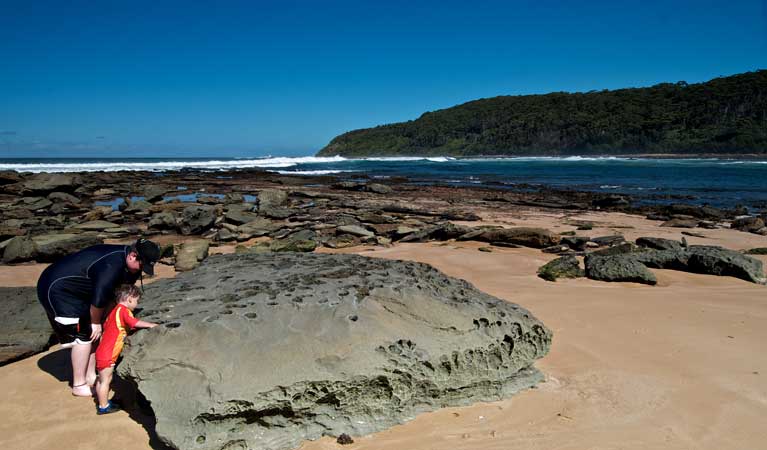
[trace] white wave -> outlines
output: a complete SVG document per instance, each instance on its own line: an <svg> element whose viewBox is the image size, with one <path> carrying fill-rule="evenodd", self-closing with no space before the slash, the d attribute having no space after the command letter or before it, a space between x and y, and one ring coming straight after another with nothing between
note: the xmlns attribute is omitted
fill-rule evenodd
<svg viewBox="0 0 767 450"><path fill-rule="evenodd" d="M600 189L617 189L623 187L620 185L602 185L601 184Z"/></svg>
<svg viewBox="0 0 767 450"><path fill-rule="evenodd" d="M170 161L124 161L62 163L47 162L43 163L24 163L0 164L0 170L13 170L21 172L82 172L103 171L107 172L120 171L164 171L186 169L206 169L210 170L256 168L282 168L291 167L300 164L310 164L333 163L347 161L347 159L339 156L333 157L278 157L228 160Z"/></svg>
<svg viewBox="0 0 767 450"><path fill-rule="evenodd" d="M348 172L355 172L351 170L308 170L302 171L280 170L274 171L281 174L292 175L323 175L339 173Z"/></svg>
<svg viewBox="0 0 767 450"><path fill-rule="evenodd" d="M410 157L406 156L400 157L380 157L358 158L353 160L364 161L375 161L386 162L409 161L423 161L425 160L433 162L446 162L455 160L455 158L446 156L428 157L414 156Z"/></svg>

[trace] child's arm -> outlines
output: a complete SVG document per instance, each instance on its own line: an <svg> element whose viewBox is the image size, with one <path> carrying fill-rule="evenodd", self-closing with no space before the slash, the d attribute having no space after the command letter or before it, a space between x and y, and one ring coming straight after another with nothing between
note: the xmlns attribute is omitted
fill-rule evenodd
<svg viewBox="0 0 767 450"><path fill-rule="evenodd" d="M156 326L158 326L158 324L146 321L140 320L138 320L134 325L135 328L152 328Z"/></svg>

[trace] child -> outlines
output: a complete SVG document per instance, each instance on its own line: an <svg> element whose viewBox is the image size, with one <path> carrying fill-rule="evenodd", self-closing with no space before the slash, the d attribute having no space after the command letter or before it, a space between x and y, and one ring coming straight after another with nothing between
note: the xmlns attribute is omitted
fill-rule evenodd
<svg viewBox="0 0 767 450"><path fill-rule="evenodd" d="M117 305L110 313L104 325L102 337L95 354L98 373L98 381L96 386L97 400L98 398L97 414L101 415L119 411L119 407L108 400L109 390L116 361L122 350L127 330L135 328L152 328L158 324L135 319L132 312L136 307L141 294L138 288L132 285L123 285L116 290L115 297Z"/></svg>

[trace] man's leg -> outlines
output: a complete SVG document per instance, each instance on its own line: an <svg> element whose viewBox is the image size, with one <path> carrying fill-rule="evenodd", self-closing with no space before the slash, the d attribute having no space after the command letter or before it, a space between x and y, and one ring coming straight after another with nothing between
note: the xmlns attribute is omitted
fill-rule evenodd
<svg viewBox="0 0 767 450"><path fill-rule="evenodd" d="M82 343L76 342L71 349L71 361L73 373L72 391L73 395L80 396L92 396L92 394L87 377L91 359L95 359L92 352L92 343L88 342Z"/></svg>

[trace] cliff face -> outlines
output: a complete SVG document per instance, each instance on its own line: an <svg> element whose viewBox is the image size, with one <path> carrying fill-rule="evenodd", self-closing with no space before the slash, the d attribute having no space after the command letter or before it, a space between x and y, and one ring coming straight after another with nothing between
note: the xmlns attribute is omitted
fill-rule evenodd
<svg viewBox="0 0 767 450"><path fill-rule="evenodd" d="M725 154L754 153L767 154L767 69L727 77L717 78L700 84L666 83L650 87L582 93L552 93L544 95L506 96L478 100L442 110L425 113L416 120L348 132L335 138L317 154L323 156L442 155L461 156L484 155L558 155L581 154L682 153L720 153Z"/></svg>

